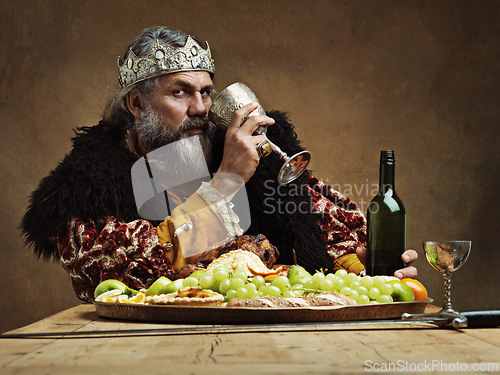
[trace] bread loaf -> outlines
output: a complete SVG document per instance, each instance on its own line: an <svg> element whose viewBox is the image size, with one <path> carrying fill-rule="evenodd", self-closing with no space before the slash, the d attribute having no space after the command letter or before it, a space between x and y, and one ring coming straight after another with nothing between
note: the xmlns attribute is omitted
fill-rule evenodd
<svg viewBox="0 0 500 375"><path fill-rule="evenodd" d="M329 293L323 293L312 296L306 297L281 298L275 297L249 298L234 298L227 302L226 307L244 307L267 308L299 307L324 306L338 306L355 305L358 303L351 298L335 292L331 292Z"/></svg>

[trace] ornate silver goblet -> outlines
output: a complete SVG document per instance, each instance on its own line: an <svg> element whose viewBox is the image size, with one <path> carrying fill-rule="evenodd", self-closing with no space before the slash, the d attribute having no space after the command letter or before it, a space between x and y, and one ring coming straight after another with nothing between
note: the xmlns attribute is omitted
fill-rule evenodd
<svg viewBox="0 0 500 375"><path fill-rule="evenodd" d="M218 127L223 130L227 130L235 111L247 104L254 102L259 104L258 108L247 116L260 115L266 115L266 113L256 96L249 87L242 83L237 82L227 87L215 98L209 111L209 119ZM301 175L306 170L311 158L311 153L308 151L302 151L290 157L275 144L268 139L266 134L267 130L267 126L260 126L254 133L264 135L272 150L280 156L284 163L279 172L277 179L279 184L286 184L291 182Z"/></svg>
<svg viewBox="0 0 500 375"><path fill-rule="evenodd" d="M444 303L443 307L439 312L430 314L403 314L402 318L408 320L421 320L430 319L440 326L447 327L462 328L467 326L467 318L452 308L451 297L451 274L460 268L467 261L471 247L471 241L445 241L441 242L431 241L426 241L423 245L427 261L435 269L443 273L445 294L444 295Z"/></svg>

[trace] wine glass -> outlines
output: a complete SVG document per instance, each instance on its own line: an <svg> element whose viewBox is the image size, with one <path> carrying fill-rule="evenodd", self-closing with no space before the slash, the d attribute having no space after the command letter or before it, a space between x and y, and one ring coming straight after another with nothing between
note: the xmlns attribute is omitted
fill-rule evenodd
<svg viewBox="0 0 500 375"><path fill-rule="evenodd" d="M234 112L245 105L254 102L259 104L258 108L247 116L260 115L266 115L266 112L251 89L243 83L237 82L227 87L215 98L209 111L209 119L218 127L223 130L227 130L232 118ZM267 130L267 126L260 126L254 133L264 135L272 150L279 155L284 162L278 174L277 180L279 184L288 184L297 178L306 170L311 158L311 153L308 151L302 151L290 157L275 144L268 139L266 134Z"/></svg>
<svg viewBox="0 0 500 375"><path fill-rule="evenodd" d="M443 273L444 281L444 304L442 309L438 313L424 314L403 314L402 318L408 320L422 320L430 318L438 325L446 327L462 328L467 326L467 318L452 308L451 297L451 274L460 268L467 261L471 247L471 241L445 241L441 242L431 241L426 241L423 245L427 261L435 269Z"/></svg>

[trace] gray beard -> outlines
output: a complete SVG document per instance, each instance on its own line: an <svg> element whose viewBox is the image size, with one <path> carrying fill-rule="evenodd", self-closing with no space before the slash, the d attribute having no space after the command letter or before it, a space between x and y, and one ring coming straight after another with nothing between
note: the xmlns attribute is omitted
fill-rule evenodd
<svg viewBox="0 0 500 375"><path fill-rule="evenodd" d="M135 120L134 129L141 144L148 152L169 144L177 151L178 158L185 165L199 165L201 159L205 159L207 165L210 167L212 163L212 141L217 127L206 118L198 117L182 123L177 132L164 124L152 107L149 104L146 109L141 112L140 118ZM202 127L206 132L198 136L203 152L201 156L198 147L192 147L193 142L186 142L182 140L187 138L186 132L192 129Z"/></svg>

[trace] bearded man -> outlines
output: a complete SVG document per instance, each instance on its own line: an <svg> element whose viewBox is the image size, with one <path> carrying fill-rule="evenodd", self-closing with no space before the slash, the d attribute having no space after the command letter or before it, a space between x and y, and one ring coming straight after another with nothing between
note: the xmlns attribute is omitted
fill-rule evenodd
<svg viewBox="0 0 500 375"><path fill-rule="evenodd" d="M259 126L268 126L268 138L277 140L284 152L290 155L303 150L292 126L285 114L277 111L264 115L249 116L257 107L257 103L249 104L235 111L227 132L217 131L207 117L212 101L214 66L208 45L206 50L196 38L166 27L153 27L142 32L129 47L124 60L119 59L121 87L107 105L101 122L97 126L80 128L73 140L73 149L34 191L21 225L27 243L42 257L59 259L71 278L76 295L83 300L92 302L94 289L103 280L116 278L137 289L147 287L160 276L169 276L196 259L197 255L222 239L236 236L263 234L279 251L278 263L291 264L295 261L310 271L322 268L332 271L341 268L360 273L365 255L366 222L358 207L346 197L317 180L307 171L288 186L278 186L274 179L282 163L276 155L260 158L257 146L265 141L265 136L253 133ZM135 200L130 171L136 162L167 145L175 145L179 161L197 164L200 158L206 159L213 177L199 186L161 221L146 220L140 216ZM251 222L244 234L230 200L244 187L248 195ZM415 277L415 267L408 266L396 272L397 277ZM409 265L418 257L415 251L407 250L401 258ZM191 147L187 139L200 139L202 151ZM309 210L282 210L289 202L294 207L309 207Z"/></svg>

